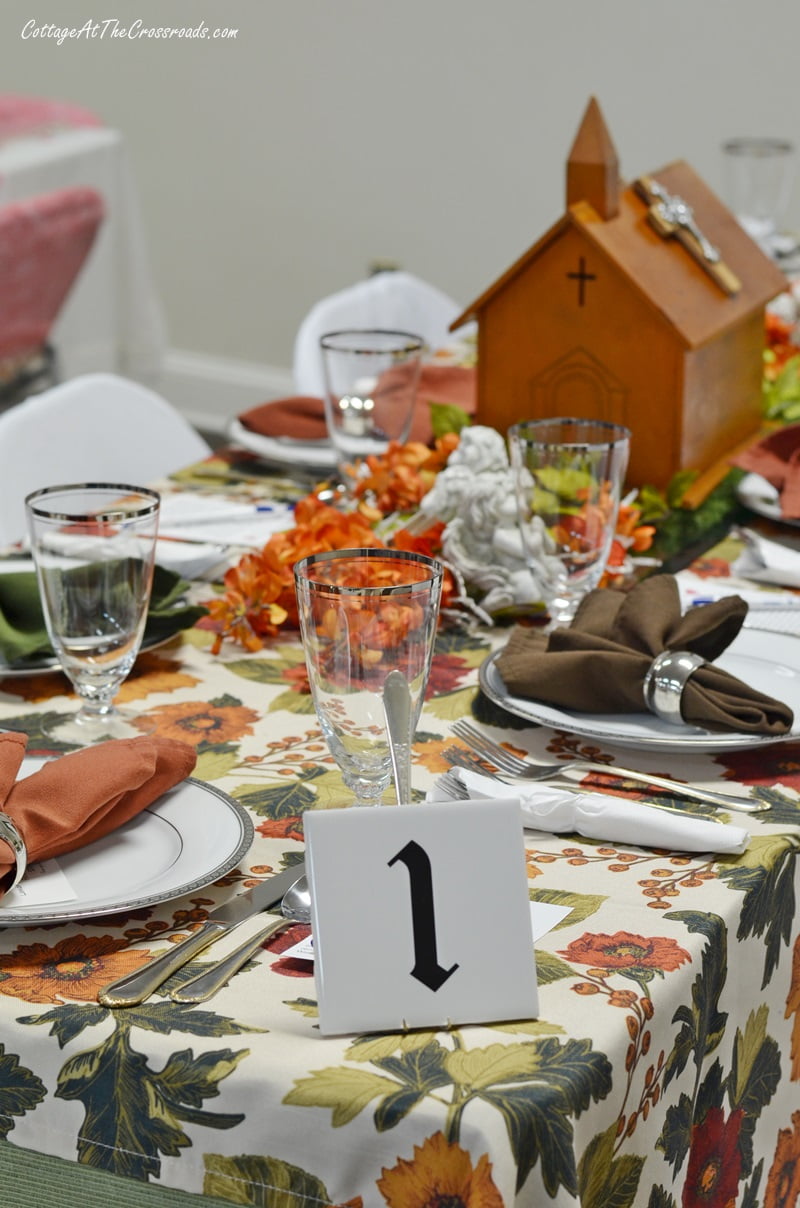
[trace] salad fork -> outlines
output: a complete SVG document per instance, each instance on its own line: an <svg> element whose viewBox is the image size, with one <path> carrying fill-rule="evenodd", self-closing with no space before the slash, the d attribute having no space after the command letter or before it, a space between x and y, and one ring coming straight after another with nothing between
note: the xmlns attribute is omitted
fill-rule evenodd
<svg viewBox="0 0 800 1208"><path fill-rule="evenodd" d="M497 744L467 722L460 720L453 725L453 734L480 756L494 765L503 776L535 781L561 778L569 779L567 773L571 771L596 774L637 781L681 797L728 809L751 813L760 812L768 808L766 803L704 789L682 782L644 772L582 759L573 760L567 763L541 762L523 759Z"/></svg>

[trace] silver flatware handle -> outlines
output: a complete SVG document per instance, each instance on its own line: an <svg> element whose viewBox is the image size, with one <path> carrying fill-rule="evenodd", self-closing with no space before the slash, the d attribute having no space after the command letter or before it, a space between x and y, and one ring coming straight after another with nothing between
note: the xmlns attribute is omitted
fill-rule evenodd
<svg viewBox="0 0 800 1208"><path fill-rule="evenodd" d="M207 947L229 929L227 924L207 920L203 926L180 943L171 947L135 973L127 975L103 987L98 994L98 1002L102 1005L113 1008L127 1007L140 1004L164 982L169 976L186 963L195 955Z"/></svg>
<svg viewBox="0 0 800 1208"><path fill-rule="evenodd" d="M673 780L648 773L640 772L611 765L597 764L580 760L564 766L572 769L585 771L632 780L662 788L670 794L737 811L753 813L760 812L768 808L768 804L735 796L702 789L683 782Z"/></svg>
<svg viewBox="0 0 800 1208"><path fill-rule="evenodd" d="M292 925L294 920L283 918L274 918L271 922L221 960L217 962L208 970L198 975L171 992L170 996L176 1003L197 1003L207 1001L236 973L270 936Z"/></svg>

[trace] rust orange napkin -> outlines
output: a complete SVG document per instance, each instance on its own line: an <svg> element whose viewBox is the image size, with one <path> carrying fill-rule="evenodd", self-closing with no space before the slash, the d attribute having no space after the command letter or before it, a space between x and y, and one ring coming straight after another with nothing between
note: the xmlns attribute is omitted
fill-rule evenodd
<svg viewBox="0 0 800 1208"><path fill-rule="evenodd" d="M779 493L782 514L788 518L795 519L800 518L800 423L781 427L731 460L733 465L759 475L768 481Z"/></svg>
<svg viewBox="0 0 800 1208"><path fill-rule="evenodd" d="M29 863L64 854L86 845L120 827L191 773L197 759L194 747L174 740L148 736L132 739L108 741L44 763L41 769L17 783L16 778L25 753L26 737L18 733L0 733L0 809L13 820L26 844ZM15 868L15 859L8 845L0 840L0 892Z"/></svg>
<svg viewBox="0 0 800 1208"><path fill-rule="evenodd" d="M276 439L287 438L302 441L327 440L327 434L323 402L321 398L299 395L264 403L239 415L238 419L244 427L260 435ZM474 368L458 366L423 365L421 372L414 417L408 440L429 444L433 438L429 408L432 403L459 407L470 416L474 415L476 404L476 380Z"/></svg>
<svg viewBox="0 0 800 1208"><path fill-rule="evenodd" d="M735 596L692 608L682 616L678 586L673 576L657 575L643 581L627 593L606 589L595 590L583 598L570 627L552 629L549 635L519 627L514 630L496 665L511 695L542 701L567 709L591 713L647 713L643 690L644 679L654 658L664 650L690 651L710 661L697 669L687 681L680 702L684 721L708 729L780 736L788 732L793 724L793 711L783 703L768 697L711 663L737 635L747 612L746 602Z"/></svg>

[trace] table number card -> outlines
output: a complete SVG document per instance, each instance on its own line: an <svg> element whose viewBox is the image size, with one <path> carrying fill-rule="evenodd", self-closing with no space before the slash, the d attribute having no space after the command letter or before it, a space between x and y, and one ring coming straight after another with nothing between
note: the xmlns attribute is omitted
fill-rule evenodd
<svg viewBox="0 0 800 1208"><path fill-rule="evenodd" d="M517 800L461 802L438 803L371 809L340 809L306 813L307 871L311 883L316 985L322 1034L337 1034L535 1018L539 1009L522 829Z"/></svg>

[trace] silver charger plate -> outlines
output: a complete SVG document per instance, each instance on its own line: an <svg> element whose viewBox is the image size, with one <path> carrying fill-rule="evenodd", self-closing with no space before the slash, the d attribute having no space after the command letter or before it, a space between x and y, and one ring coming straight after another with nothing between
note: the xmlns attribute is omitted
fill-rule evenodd
<svg viewBox="0 0 800 1208"><path fill-rule="evenodd" d="M718 752L751 748L800 739L800 637L754 629L742 631L715 664L759 691L789 705L795 717L792 732L779 738L734 732L712 732L695 726L670 724L651 714L593 714L564 710L546 703L513 696L507 690L496 665L499 651L484 661L479 673L480 686L488 698L511 713L534 723L605 743L626 747L678 752Z"/></svg>
<svg viewBox="0 0 800 1208"><path fill-rule="evenodd" d="M25 925L64 922L130 911L166 902L208 886L234 868L251 847L254 833L252 822L241 805L215 787L189 777L127 823L105 837L56 860L77 896L69 899L40 901L25 907L14 890L0 901L0 926ZM35 771L42 761L24 760L23 775Z"/></svg>
<svg viewBox="0 0 800 1208"><path fill-rule="evenodd" d="M781 508L779 493L775 487L759 474L749 472L738 485L736 490L738 501L755 513L773 521L779 522L794 527L800 527L800 519L783 516Z"/></svg>
<svg viewBox="0 0 800 1208"><path fill-rule="evenodd" d="M19 660L15 660L13 664L8 664L0 654L0 679L29 677L61 670L61 666L55 654L47 654L43 653ZM139 654L158 648L177 636L177 632L172 634L144 640L141 644Z"/></svg>
<svg viewBox="0 0 800 1208"><path fill-rule="evenodd" d="M235 417L228 426L228 437L236 444L272 464L328 474L336 470L336 459L329 440L305 441L295 440L288 438L272 438L250 431Z"/></svg>

